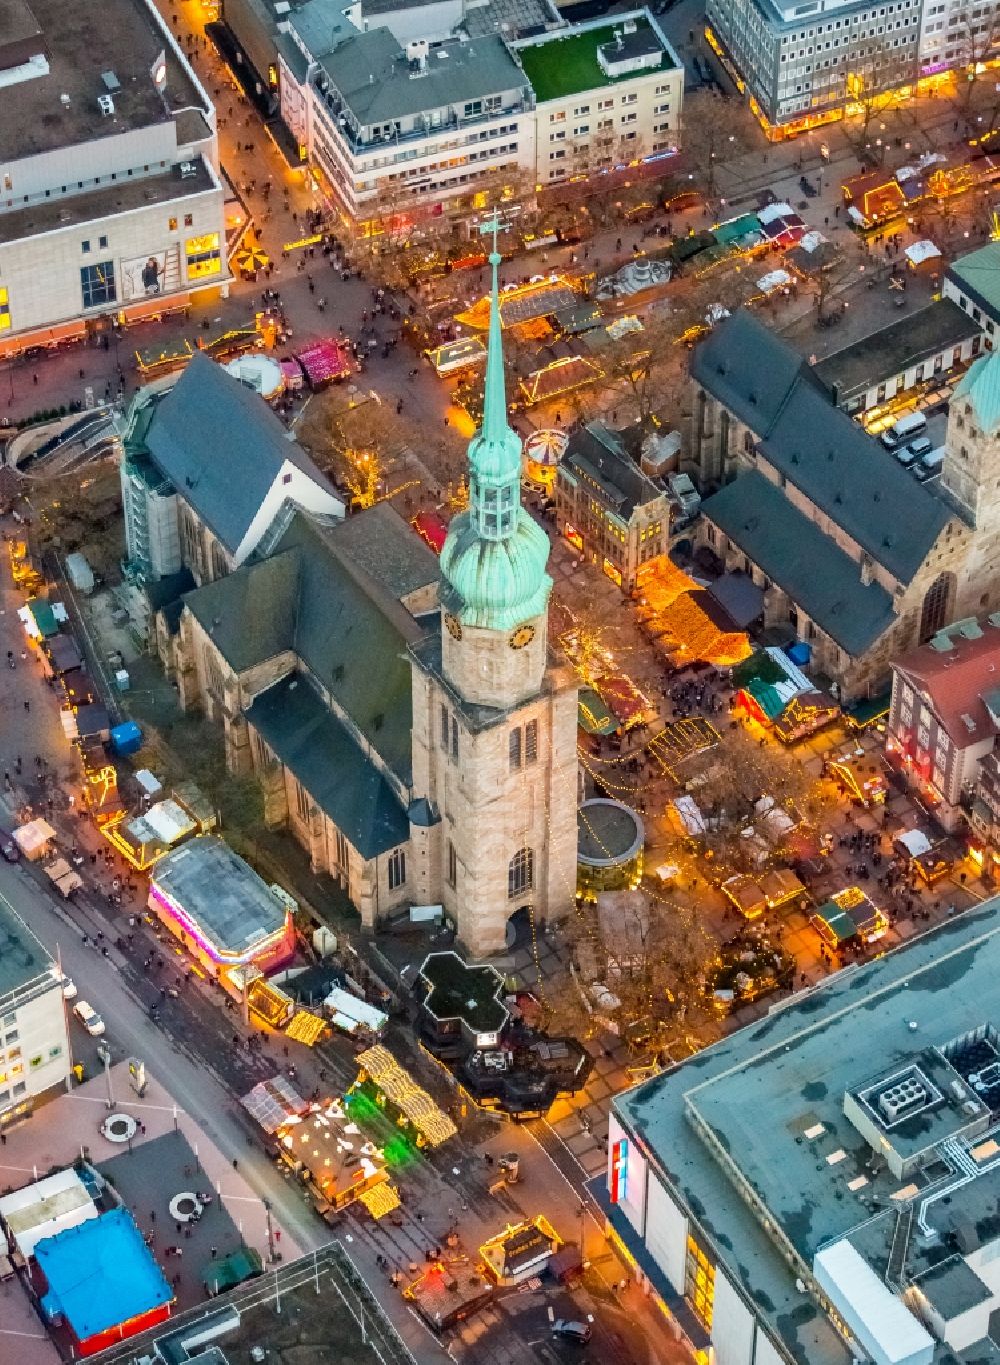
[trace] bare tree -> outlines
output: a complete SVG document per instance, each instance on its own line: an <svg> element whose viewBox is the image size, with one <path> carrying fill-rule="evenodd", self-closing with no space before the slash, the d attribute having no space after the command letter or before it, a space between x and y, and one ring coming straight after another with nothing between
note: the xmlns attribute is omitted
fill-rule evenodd
<svg viewBox="0 0 1000 1365"><path fill-rule="evenodd" d="M354 404L342 390L333 388L315 396L304 410L296 435L320 468L349 493L356 508L365 508L401 492L410 483L403 475L407 452L408 430L394 410L373 396Z"/></svg>
<svg viewBox="0 0 1000 1365"><path fill-rule="evenodd" d="M706 91L696 91L685 98L679 141L686 178L677 184L679 189L697 189L712 199L717 194L717 180L719 172L748 150L749 145L742 124L726 118L726 107L719 97Z"/></svg>
<svg viewBox="0 0 1000 1365"><path fill-rule="evenodd" d="M705 989L706 970L718 951L718 941L707 929L698 908L640 893L623 899L620 910L609 921L606 910L589 901L580 906L569 932L578 989L584 993L594 1014L606 1020L630 1046L654 1056L708 1011ZM575 1010L578 1028L579 1007L570 997L552 1005L553 1014L562 1009Z"/></svg>
<svg viewBox="0 0 1000 1365"><path fill-rule="evenodd" d="M997 97L995 63L1000 55L1000 16L993 12L967 9L959 12L956 30L948 30L948 41L955 44L957 60L954 68L955 90L955 106L969 132L979 141L993 132L1000 117L1000 101Z"/></svg>

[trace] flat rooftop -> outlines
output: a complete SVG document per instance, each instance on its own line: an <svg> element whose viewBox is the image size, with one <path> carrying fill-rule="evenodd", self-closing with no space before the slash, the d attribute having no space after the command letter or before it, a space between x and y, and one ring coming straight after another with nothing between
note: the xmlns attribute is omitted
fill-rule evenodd
<svg viewBox="0 0 1000 1365"><path fill-rule="evenodd" d="M203 932L212 945L228 954L242 954L284 928L287 910L258 874L222 840L213 836L201 836L165 855L156 866L150 892L160 891L171 899Z"/></svg>
<svg viewBox="0 0 1000 1365"><path fill-rule="evenodd" d="M73 226L80 226L153 205L168 205L214 189L216 185L213 175L205 162L199 157L197 175L182 179L177 167L158 175L123 180L76 195L36 203L0 215L0 245Z"/></svg>
<svg viewBox="0 0 1000 1365"><path fill-rule="evenodd" d="M817 1305L795 1289L795 1274L737 1189L749 1186L772 1221L808 1266L823 1245L863 1230L864 1253L877 1270L880 1255L887 1259L899 1199L914 1197L906 1182L893 1176L844 1113L844 1097L876 1079L927 1061L927 1056L1000 1016L1000 899L995 898L870 963L844 969L760 1023L744 1029L617 1099L614 1107L647 1146L654 1162L711 1242L721 1264L760 1306L770 1325L795 1358L815 1365L844 1359L843 1349ZM925 1111L926 1142L945 1134L947 1109ZM967 1187L970 1200L983 1199L984 1187L976 1180ZM924 1172L923 1188L933 1188L934 1173Z"/></svg>
<svg viewBox="0 0 1000 1365"><path fill-rule="evenodd" d="M3 896L0 896L0 1003L6 996L16 993L49 971L54 964L47 952L16 913ZM52 977L52 984L55 989L55 981Z"/></svg>
<svg viewBox="0 0 1000 1365"><path fill-rule="evenodd" d="M565 97L629 81L639 76L665 72L680 65L668 42L645 13L623 15L613 22L577 25L516 44L514 49L539 102ZM664 59L659 66L612 75L606 73L598 61L598 49L616 42L618 34L639 53L655 42L663 52ZM623 23L632 21L636 27L632 34L623 33Z"/></svg>
<svg viewBox="0 0 1000 1365"><path fill-rule="evenodd" d="M0 126L0 164L60 148L116 135L172 119L172 110L205 104L184 63L176 57L143 0L102 0L99 6L84 0L29 0L30 11L41 30L40 52L44 49L49 72L5 88ZM162 96L155 86L150 72L158 55L166 49L166 89ZM116 110L113 116L104 116L98 105L98 96L111 93ZM6 37L7 7L15 7L15 0L0 0L0 33ZM110 91L102 76L112 71L119 85ZM22 12L19 29L23 30L27 22Z"/></svg>
<svg viewBox="0 0 1000 1365"><path fill-rule="evenodd" d="M365 127L486 98L524 90L524 75L499 35L489 34L466 41L451 39L430 51L423 72L411 71L404 51L389 29L383 27L344 36L319 61L360 126Z"/></svg>
<svg viewBox="0 0 1000 1365"><path fill-rule="evenodd" d="M592 865L603 866L635 856L644 844L644 825L639 815L626 805L610 799L595 798L585 802L578 810L578 860Z"/></svg>
<svg viewBox="0 0 1000 1365"><path fill-rule="evenodd" d="M910 315L899 319L819 361L813 368L813 373L832 391L836 385L835 400L839 403L869 389L942 351L970 340L982 332L982 327L950 299L940 299Z"/></svg>

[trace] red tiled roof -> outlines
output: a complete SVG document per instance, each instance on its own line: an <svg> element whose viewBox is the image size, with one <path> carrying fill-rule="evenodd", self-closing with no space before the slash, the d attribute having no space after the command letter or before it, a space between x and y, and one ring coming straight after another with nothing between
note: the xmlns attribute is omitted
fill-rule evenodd
<svg viewBox="0 0 1000 1365"><path fill-rule="evenodd" d="M938 650L928 643L895 661L893 665L925 698L931 710L957 747L963 748L979 742L995 732L995 726L983 698L992 693L995 708L1000 697L1000 627L983 622L981 636L975 639L966 638L953 627L948 632L952 647L946 650Z"/></svg>

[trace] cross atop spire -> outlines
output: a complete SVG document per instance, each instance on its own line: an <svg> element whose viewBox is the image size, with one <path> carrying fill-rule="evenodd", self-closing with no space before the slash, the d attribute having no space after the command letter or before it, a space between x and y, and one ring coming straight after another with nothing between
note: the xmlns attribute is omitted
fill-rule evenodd
<svg viewBox="0 0 1000 1365"><path fill-rule="evenodd" d="M495 209L490 219L482 223L479 230L482 235L492 234L492 250L489 257L492 276L487 366L485 375L483 417L478 441L487 444L509 444L513 435L508 424L505 386L501 323L499 301L498 269L502 259L498 249L498 234L504 225L501 221L498 213Z"/></svg>

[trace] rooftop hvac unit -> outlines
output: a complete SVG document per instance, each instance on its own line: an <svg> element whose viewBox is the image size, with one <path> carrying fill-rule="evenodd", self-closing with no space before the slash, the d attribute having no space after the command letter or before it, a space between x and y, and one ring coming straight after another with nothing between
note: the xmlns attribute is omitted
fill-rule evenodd
<svg viewBox="0 0 1000 1365"><path fill-rule="evenodd" d="M185 161L180 163L179 170L181 179L190 179L196 177L198 173L198 167L197 163L190 161Z"/></svg>
<svg viewBox="0 0 1000 1365"><path fill-rule="evenodd" d="M113 116L115 112L114 100L111 94L102 94L98 96L98 103L102 116L106 117Z"/></svg>
<svg viewBox="0 0 1000 1365"><path fill-rule="evenodd" d="M891 1086L886 1088L878 1098L878 1106L887 1122L893 1123L904 1113L923 1106L929 1100L926 1088L914 1077L907 1076Z"/></svg>

